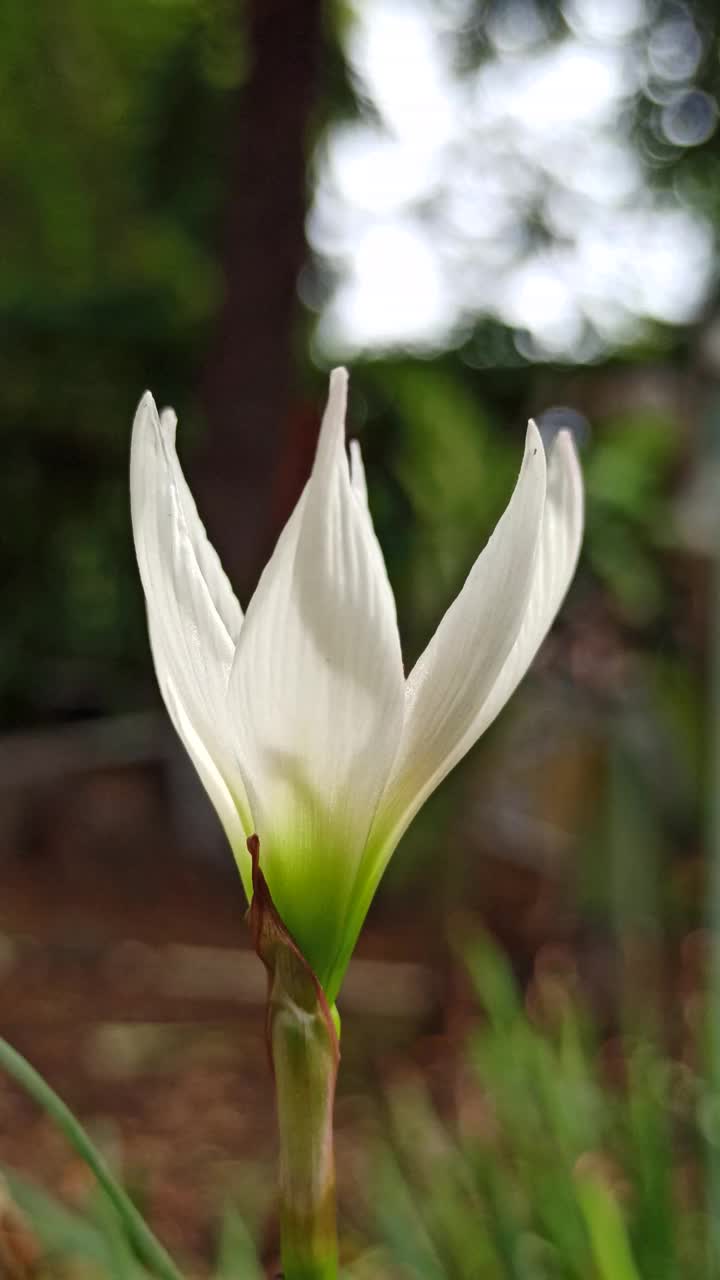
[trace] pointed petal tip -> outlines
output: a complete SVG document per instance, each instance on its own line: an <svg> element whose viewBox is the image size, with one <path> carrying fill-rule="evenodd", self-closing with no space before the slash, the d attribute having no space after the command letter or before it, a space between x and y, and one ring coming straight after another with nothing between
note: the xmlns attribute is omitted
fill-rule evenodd
<svg viewBox="0 0 720 1280"><path fill-rule="evenodd" d="M534 419L530 417L527 427L525 445L526 452L534 455L539 447L544 453L544 446L541 434Z"/></svg>
<svg viewBox="0 0 720 1280"><path fill-rule="evenodd" d="M548 497L554 502L563 506L575 530L574 539L577 543L578 554L584 519L585 496L582 467L576 441L571 431L564 429L556 435L551 447L548 463Z"/></svg>
<svg viewBox="0 0 720 1280"><path fill-rule="evenodd" d="M552 457L555 454L564 456L579 466L579 449L573 432L567 428L562 428L557 434L553 440L550 452Z"/></svg>
<svg viewBox="0 0 720 1280"><path fill-rule="evenodd" d="M344 441L348 378L347 372L343 367L332 370L330 376L328 398L320 429L316 457L316 468L319 464L322 470L323 463L336 456L336 451L340 451L344 454Z"/></svg>
<svg viewBox="0 0 720 1280"><path fill-rule="evenodd" d="M550 446L548 459L549 473L565 472L573 476L577 484L582 485L582 469L578 447L573 432L565 428L557 433Z"/></svg>
<svg viewBox="0 0 720 1280"><path fill-rule="evenodd" d="M367 486L360 444L357 439L352 439L349 443L350 465L350 472L353 491L364 507L368 506Z"/></svg>
<svg viewBox="0 0 720 1280"><path fill-rule="evenodd" d="M144 470L146 458L159 423L155 401L150 391L145 391L139 402L133 419L130 448L131 482L131 495L136 489L140 473Z"/></svg>
<svg viewBox="0 0 720 1280"><path fill-rule="evenodd" d="M332 391L334 385L338 387L347 387L349 380L349 376L347 368L343 366L337 366L330 372L330 387Z"/></svg>
<svg viewBox="0 0 720 1280"><path fill-rule="evenodd" d="M339 366L331 371L329 382L329 389L326 416L341 417L344 426L349 379L347 369Z"/></svg>
<svg viewBox="0 0 720 1280"><path fill-rule="evenodd" d="M143 394L138 404L133 421L131 437L131 459L137 454L140 449L146 447L146 443L159 426L159 420L156 405L152 394L146 390Z"/></svg>
<svg viewBox="0 0 720 1280"><path fill-rule="evenodd" d="M136 417L142 412L153 412L157 413L156 405L152 393L146 389L140 399L136 412Z"/></svg>
<svg viewBox="0 0 720 1280"><path fill-rule="evenodd" d="M160 428L169 443L174 444L176 436L177 422L177 416L174 410L169 407L164 407L160 414Z"/></svg>
<svg viewBox="0 0 720 1280"><path fill-rule="evenodd" d="M521 474L530 466L540 475L545 476L547 468L547 458L544 443L539 430L534 420L530 418L527 428L524 453L521 468Z"/></svg>

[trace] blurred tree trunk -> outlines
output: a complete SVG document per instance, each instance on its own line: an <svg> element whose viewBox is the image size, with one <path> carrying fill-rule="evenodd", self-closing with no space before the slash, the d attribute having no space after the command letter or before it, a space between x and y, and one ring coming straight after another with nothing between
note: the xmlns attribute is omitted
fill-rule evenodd
<svg viewBox="0 0 720 1280"><path fill-rule="evenodd" d="M304 223L306 208L306 133L313 102L321 29L321 0L250 0L248 19L252 74L238 95L234 149L228 183L228 210L224 261L225 297L205 376L204 399L208 427L195 472L207 526L241 599L245 602L277 533L278 510L272 494L288 418L292 383L292 334L296 303L296 281L305 257Z"/></svg>

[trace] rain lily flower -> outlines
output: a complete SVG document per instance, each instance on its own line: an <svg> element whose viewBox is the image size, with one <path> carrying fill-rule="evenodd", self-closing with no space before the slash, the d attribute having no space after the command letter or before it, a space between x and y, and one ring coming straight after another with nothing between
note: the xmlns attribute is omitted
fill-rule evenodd
<svg viewBox="0 0 720 1280"><path fill-rule="evenodd" d="M376 887L398 842L424 801L493 721L521 680L555 617L575 569L582 532L583 496L581 475L571 436L560 432L547 456L537 428L531 421L516 489L494 533L411 674L404 676L394 599L369 513L360 449L353 441L348 462L344 438L347 374L334 370L312 472L244 615L206 534L174 449L176 417L169 409L159 415L149 393L140 402L133 430L131 465L132 521L157 677L170 716L221 819L249 896L252 870L246 839L258 833L265 876L278 913L333 1004Z"/></svg>

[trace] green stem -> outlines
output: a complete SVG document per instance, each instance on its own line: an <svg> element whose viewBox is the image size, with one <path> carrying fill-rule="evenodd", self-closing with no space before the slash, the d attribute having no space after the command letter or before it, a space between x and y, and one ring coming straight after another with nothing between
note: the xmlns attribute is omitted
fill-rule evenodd
<svg viewBox="0 0 720 1280"><path fill-rule="evenodd" d="M0 1038L0 1068L4 1069L57 1124L71 1145L93 1172L98 1182L117 1212L140 1261L163 1280L182 1280L182 1275L164 1248L155 1237L128 1196L114 1179L105 1161L71 1111L31 1065L4 1039Z"/></svg>
<svg viewBox="0 0 720 1280"><path fill-rule="evenodd" d="M280 1148L280 1191L281 1253L285 1280L335 1280L338 1274L333 1139L333 1108L338 1056L323 1011L309 1002L298 1003L282 982L282 965L278 965L271 986L269 1012L269 1032L275 1079Z"/></svg>
<svg viewBox="0 0 720 1280"><path fill-rule="evenodd" d="M253 895L249 915L256 950L268 973L267 1038L274 1071L280 1144L280 1188L281 1252L284 1280L337 1280L338 1268L333 1141L333 1106L339 1059L339 1027L336 1011L330 1009L323 988L280 918L260 867L260 847L257 835L247 839L252 862Z"/></svg>

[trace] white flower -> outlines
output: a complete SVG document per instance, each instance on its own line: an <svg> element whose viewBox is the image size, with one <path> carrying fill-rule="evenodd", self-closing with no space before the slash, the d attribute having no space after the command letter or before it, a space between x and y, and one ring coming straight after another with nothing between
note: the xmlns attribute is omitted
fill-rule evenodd
<svg viewBox="0 0 720 1280"><path fill-rule="evenodd" d="M175 452L175 415L165 410L159 418L151 395L143 396L134 423L131 459L131 501L135 546L147 603L150 639L158 680L168 711L224 826L249 895L251 866L245 839L258 832L264 873L279 913L333 1002L375 889L398 841L423 802L495 718L526 672L565 595L577 561L583 521L582 479L571 437L561 432L547 457L538 429L530 422L519 479L505 513L412 673L404 679L394 600L369 513L360 450L353 444L349 466L343 438L348 374L334 370L311 476L243 615L197 512Z"/></svg>

